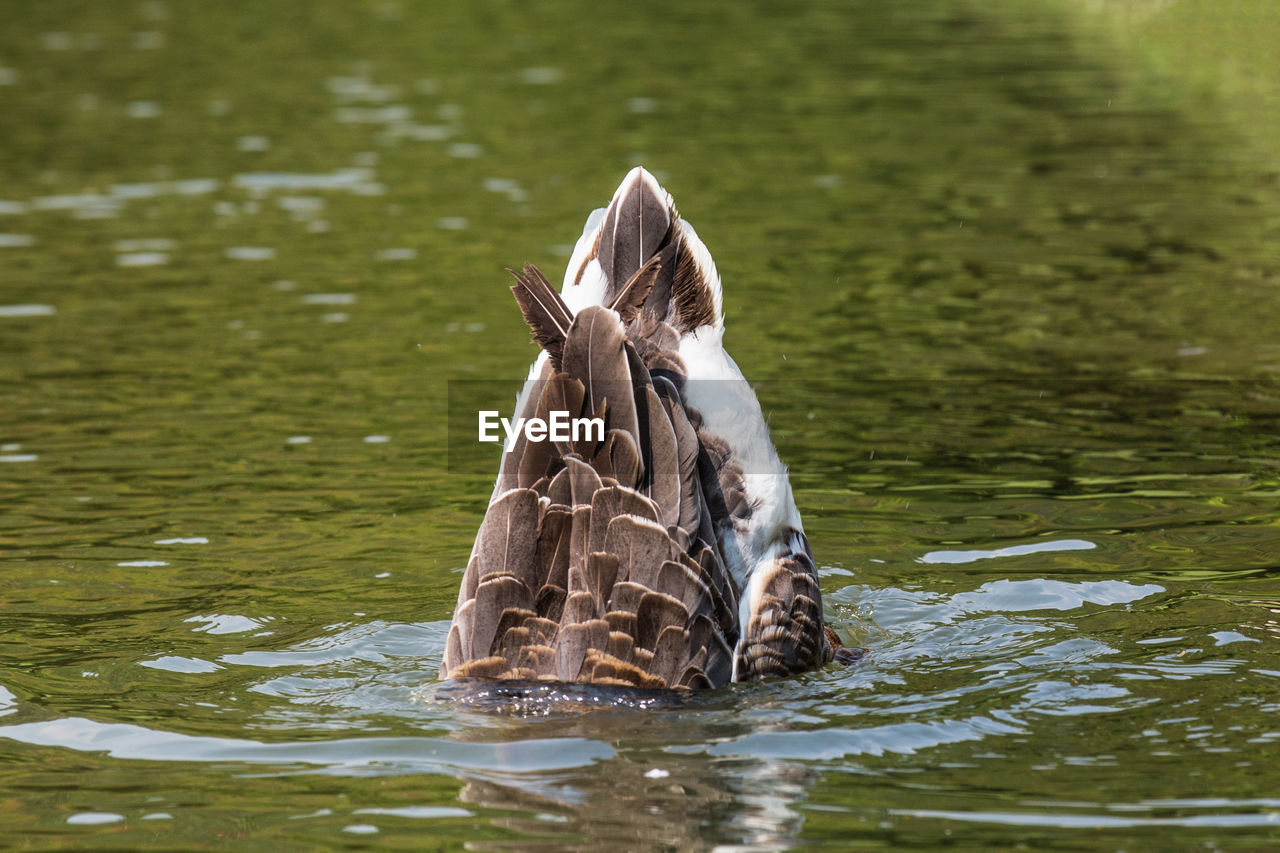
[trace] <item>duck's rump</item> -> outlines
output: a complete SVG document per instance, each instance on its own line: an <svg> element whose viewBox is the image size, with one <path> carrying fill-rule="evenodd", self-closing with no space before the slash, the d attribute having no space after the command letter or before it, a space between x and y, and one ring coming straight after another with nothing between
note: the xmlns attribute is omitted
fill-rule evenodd
<svg viewBox="0 0 1280 853"><path fill-rule="evenodd" d="M443 676L592 682L656 688L713 686L731 680L738 635L738 594L718 547L717 527L727 522L710 467L680 392L679 356L660 344L648 346L653 372L628 338L619 311L589 305L571 319L541 274L529 267L515 289L550 311L540 342L550 355L520 415L549 421L553 412L565 412L564 419L601 418L603 433L582 430L567 440L530 441L523 432L507 457L465 573L444 659ZM664 330L654 328L646 339L662 341Z"/></svg>
<svg viewBox="0 0 1280 853"><path fill-rule="evenodd" d="M824 625L817 574L788 483L754 394L723 350L719 278L705 248L652 176L638 168L625 179L603 217L579 242L566 277L564 296L577 308L576 315L536 268L527 266L512 289L542 352L517 406L519 418L601 419L604 429L533 441L522 431L505 458L465 572L445 653L442 676L613 684L641 688L693 688L798 672L831 660L834 635ZM705 419L690 400L708 405Z"/></svg>

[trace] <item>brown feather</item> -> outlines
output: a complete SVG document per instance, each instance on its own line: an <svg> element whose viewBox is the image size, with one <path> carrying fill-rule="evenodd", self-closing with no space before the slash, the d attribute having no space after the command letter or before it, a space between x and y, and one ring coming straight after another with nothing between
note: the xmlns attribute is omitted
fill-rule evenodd
<svg viewBox="0 0 1280 853"><path fill-rule="evenodd" d="M537 344L549 354L553 366L558 368L562 361L564 343L572 321L572 314L542 273L533 264L525 264L523 274L507 269L517 282L511 289Z"/></svg>
<svg viewBox="0 0 1280 853"><path fill-rule="evenodd" d="M691 250L682 240L677 250L671 295L677 325L683 332L691 332L703 326L713 325L717 317L712 287L704 278Z"/></svg>
<svg viewBox="0 0 1280 853"><path fill-rule="evenodd" d="M586 397L586 392L582 382L566 373L560 372L553 375L546 384L540 397L539 416L545 418L550 411L565 411L571 419L583 416ZM553 442L560 456L573 452L571 442Z"/></svg>
<svg viewBox="0 0 1280 853"><path fill-rule="evenodd" d="M674 226L665 234L662 244L655 254L661 266L638 321L642 335L647 337L655 327L667 324L670 319L674 319L672 314L674 306L672 302L676 248L674 243L675 231Z"/></svg>
<svg viewBox="0 0 1280 853"><path fill-rule="evenodd" d="M603 487L598 473L591 466L574 456L567 456L564 460L569 471L569 481L572 507L577 508L591 505L594 494Z"/></svg>
<svg viewBox="0 0 1280 853"><path fill-rule="evenodd" d="M574 376L581 378L586 389L585 410L595 411L606 401L605 420L607 429L624 429L639 441L629 362L626 356L625 332L615 313L601 306L587 306L576 314L564 347L564 370Z"/></svg>
<svg viewBox="0 0 1280 853"><path fill-rule="evenodd" d="M616 620L611 617L619 614L608 613L605 618L610 627L610 631L607 650L609 654L625 662L630 662L632 658L634 649L634 641L633 636L635 624L633 616L631 624L627 630L620 630L615 627Z"/></svg>
<svg viewBox="0 0 1280 853"><path fill-rule="evenodd" d="M541 587L535 599L535 611L539 616L558 624L562 618L564 605L567 599L567 587L548 583ZM565 584L568 583L566 572Z"/></svg>
<svg viewBox="0 0 1280 853"><path fill-rule="evenodd" d="M666 686L675 686L678 676L682 674L688 657L687 650L688 633L680 627L669 625L659 634L654 646L654 655L649 667L649 673L662 679Z"/></svg>
<svg viewBox="0 0 1280 853"><path fill-rule="evenodd" d="M563 508L552 506L544 513L536 542L535 578L527 582L531 589L538 585L549 584L567 588L572 513Z"/></svg>
<svg viewBox="0 0 1280 853"><path fill-rule="evenodd" d="M623 286L617 295L608 303L608 307L618 313L620 321L626 326L637 315L651 291L662 265L659 257L655 255L647 260L630 278Z"/></svg>
<svg viewBox="0 0 1280 853"><path fill-rule="evenodd" d="M690 650L696 649L696 653L686 662L679 678L676 683L679 686L689 687L691 681L700 678L710 684L707 680L704 667L708 658L708 648L704 645L696 644L691 637L688 641Z"/></svg>
<svg viewBox="0 0 1280 853"><path fill-rule="evenodd" d="M568 682L576 681L583 664L589 646L590 632L586 624L578 623L562 627L560 632L556 649L556 675L558 680Z"/></svg>
<svg viewBox="0 0 1280 853"><path fill-rule="evenodd" d="M645 494L664 512L661 520L665 526L679 522L681 489L679 457L676 439L667 410L652 386L645 386L642 406L647 418L647 453L644 458L644 464L647 472Z"/></svg>
<svg viewBox="0 0 1280 853"><path fill-rule="evenodd" d="M688 621L688 614L683 605L676 599L661 592L649 592L642 597L637 611L637 644L644 649L653 650L658 638L666 627L672 626L683 629Z"/></svg>
<svg viewBox="0 0 1280 853"><path fill-rule="evenodd" d="M555 474L547 488L546 494L553 505L572 507L572 493L570 487L570 478L569 469L567 465Z"/></svg>
<svg viewBox="0 0 1280 853"><path fill-rule="evenodd" d="M574 511L570 531L570 540L569 563L570 570L576 567L580 570L585 569L587 558L590 551L588 538L592 517L592 510L590 506L579 506Z"/></svg>
<svg viewBox="0 0 1280 853"><path fill-rule="evenodd" d="M673 556L670 537L658 523L631 515L618 515L608 520L608 526L599 548L619 557L618 579L637 583L649 589L657 589L658 575L661 566ZM593 523L593 532L597 529Z"/></svg>
<svg viewBox="0 0 1280 853"><path fill-rule="evenodd" d="M698 459L700 447L696 432L689 421L684 404L677 389L669 380L661 377L654 380L654 387L666 411L675 438L679 488L678 519L675 523L688 534L694 535L705 515L703 511L701 482L698 471Z"/></svg>
<svg viewBox="0 0 1280 853"><path fill-rule="evenodd" d="M530 609L532 602L528 588L513 576L506 574L489 575L479 584L472 613L472 626L468 648L463 650L472 658L485 657L491 653L502 617L507 609Z"/></svg>
<svg viewBox="0 0 1280 853"><path fill-rule="evenodd" d="M506 493L491 505L478 533L475 549L476 569L482 576L493 571L506 571L530 587L535 571L535 550L529 547L529 543L536 540L538 533L538 499L536 493L526 489L517 489Z"/></svg>
<svg viewBox="0 0 1280 853"><path fill-rule="evenodd" d="M564 373L555 373L548 380L537 383L531 393L537 395L537 402L534 408L534 417L544 422L549 422L552 412L564 411L571 420L580 417L585 393L581 383ZM555 442L548 439L541 441L526 441L515 465L518 471L517 482L521 488L533 488L542 479L557 473L563 463L561 457L571 449L569 441ZM522 429L520 437L525 437Z"/></svg>
<svg viewBox="0 0 1280 853"><path fill-rule="evenodd" d="M563 636L565 629L570 625L583 623L595 619L597 615L594 597L590 592L584 589L569 592L561 619L561 626L560 635Z"/></svg>
<svg viewBox="0 0 1280 853"><path fill-rule="evenodd" d="M619 559L617 555L608 553L596 552L589 555L587 565L587 576L591 591L596 600L596 611L599 615L604 613L606 604L609 598L619 570Z"/></svg>
<svg viewBox="0 0 1280 853"><path fill-rule="evenodd" d="M522 429L512 444L511 452L502 454L498 479L491 497L491 503L504 493L519 486L519 463L529 442ZM524 406L517 416L527 420L535 415L540 395L531 392L526 398ZM545 383L553 374L553 366L549 362L543 365L536 382Z"/></svg>
<svg viewBox="0 0 1280 853"><path fill-rule="evenodd" d="M639 452L631 435L623 430L614 429L608 431L604 442L592 461L593 467L604 477L610 477L629 488L635 488L639 485L642 469Z"/></svg>
<svg viewBox="0 0 1280 853"><path fill-rule="evenodd" d="M760 591L754 596L755 606L743 628L743 642L738 652L738 670L741 678L750 679L787 675L831 661L834 651L824 633L816 568L809 553L807 541L801 531L792 529L787 537L791 552L778 557L771 565L756 568L762 574L751 581Z"/></svg>
<svg viewBox="0 0 1280 853"><path fill-rule="evenodd" d="M696 572L683 564L669 560L661 564L656 583L658 589L680 600L689 613L712 613L712 591Z"/></svg>
<svg viewBox="0 0 1280 853"><path fill-rule="evenodd" d="M533 678L542 679L554 678L556 671L556 651L550 646L538 643L533 643L523 648L519 657L519 668L530 670Z"/></svg>
<svg viewBox="0 0 1280 853"><path fill-rule="evenodd" d="M608 605L609 611L634 617L637 612L643 596L651 591L648 587L639 584L628 580L618 580L614 584Z"/></svg>
<svg viewBox="0 0 1280 853"><path fill-rule="evenodd" d="M483 658L471 659L461 666L452 676L464 678L468 677L503 678L512 671L508 659L501 656L488 656Z"/></svg>
<svg viewBox="0 0 1280 853"><path fill-rule="evenodd" d="M461 626L455 617L455 621L451 625L447 638L446 644L445 661L462 662L465 658L463 652L461 633Z"/></svg>
<svg viewBox="0 0 1280 853"><path fill-rule="evenodd" d="M611 203L601 224L597 253L599 262L608 282L605 295L606 303L613 300L624 284L669 240L674 220L666 199L659 196L646 181L637 181Z"/></svg>
<svg viewBox="0 0 1280 853"><path fill-rule="evenodd" d="M530 633L530 642L534 645L542 644L549 645L553 643L559 630L558 615L554 620L549 617L540 615L524 619L524 626Z"/></svg>

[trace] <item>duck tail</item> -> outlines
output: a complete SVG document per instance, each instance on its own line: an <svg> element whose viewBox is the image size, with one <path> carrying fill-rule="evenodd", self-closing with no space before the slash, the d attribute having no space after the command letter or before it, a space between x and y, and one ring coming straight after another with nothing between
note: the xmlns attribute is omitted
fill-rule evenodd
<svg viewBox="0 0 1280 853"><path fill-rule="evenodd" d="M579 291L593 293L590 302L613 307L638 273L656 259L658 267L635 323L624 315L632 340L648 335L657 324L666 324L682 335L709 325L723 328L719 278L709 253L690 226L681 219L670 196L649 172L638 166L626 176L595 228L584 234L566 277L565 294L572 304L578 304Z"/></svg>
<svg viewBox="0 0 1280 853"><path fill-rule="evenodd" d="M527 266L512 288L536 339L551 356L525 405L524 416L574 424L567 434L532 440L528 431L521 432L504 463L497 493L482 523L464 577L446 647L442 676L605 683L649 688L704 688L731 680L738 633L737 593L716 543L716 525L699 470L700 442L677 386L665 376L653 376L629 339L623 318L637 319L662 265L653 257L640 266L608 304L583 307L566 325L569 310L535 269Z"/></svg>

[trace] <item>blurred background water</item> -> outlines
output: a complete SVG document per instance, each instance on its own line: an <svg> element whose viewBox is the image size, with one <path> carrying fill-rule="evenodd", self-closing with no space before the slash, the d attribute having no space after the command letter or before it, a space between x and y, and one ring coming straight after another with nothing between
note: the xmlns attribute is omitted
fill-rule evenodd
<svg viewBox="0 0 1280 853"><path fill-rule="evenodd" d="M102 4L0 2L0 619L0 846L29 849L508 848L779 849L806 844L1094 849L1267 847L1280 843L1278 576L1280 246L1280 12L1262 1L1129 0L687 4L323 2ZM666 702L563 690L554 704L494 695L489 707L464 707L435 678L458 581L497 466L457 464L447 428L450 385L475 380L517 387L534 352L501 270L532 260L557 277L586 216L637 162L657 173L710 248L725 280L729 349L759 388L822 568L827 614L848 641L872 649L858 665Z"/></svg>

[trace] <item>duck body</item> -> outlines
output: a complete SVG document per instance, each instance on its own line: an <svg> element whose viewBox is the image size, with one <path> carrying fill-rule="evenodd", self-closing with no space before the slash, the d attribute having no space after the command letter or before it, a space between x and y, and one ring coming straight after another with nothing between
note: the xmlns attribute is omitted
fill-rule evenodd
<svg viewBox="0 0 1280 853"><path fill-rule="evenodd" d="M513 292L542 350L516 403L516 414L527 419L564 411L570 419L599 417L604 429L560 440L532 441L522 433L506 453L465 573L446 646L442 676L613 684L649 688L700 688L802 671L829 662L838 643L823 619L817 573L785 469L778 457L754 392L724 348L721 284L710 254L653 176L638 166L623 180L608 208L592 213L574 250L559 294L532 265L516 276Z"/></svg>

